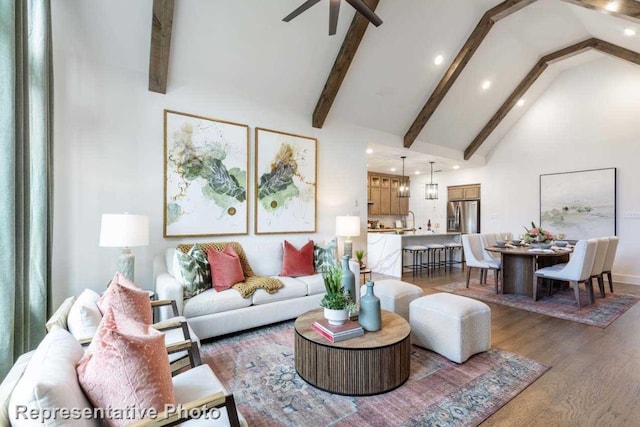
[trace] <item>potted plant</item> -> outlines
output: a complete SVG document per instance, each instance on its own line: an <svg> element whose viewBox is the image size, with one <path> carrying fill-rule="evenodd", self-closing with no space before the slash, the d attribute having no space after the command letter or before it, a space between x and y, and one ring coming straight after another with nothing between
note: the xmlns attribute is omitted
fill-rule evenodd
<svg viewBox="0 0 640 427"><path fill-rule="evenodd" d="M351 301L351 296L350 292L345 292L342 287L341 281L342 277L342 270L338 267L329 267L323 274L323 276L326 292L320 304L324 309L324 315L330 324L335 325L342 325L348 318L350 312L356 312L356 305Z"/></svg>
<svg viewBox="0 0 640 427"><path fill-rule="evenodd" d="M366 254L367 253L363 250L356 250L355 253L356 258L358 261L361 269L363 269L366 267L363 261L363 259Z"/></svg>

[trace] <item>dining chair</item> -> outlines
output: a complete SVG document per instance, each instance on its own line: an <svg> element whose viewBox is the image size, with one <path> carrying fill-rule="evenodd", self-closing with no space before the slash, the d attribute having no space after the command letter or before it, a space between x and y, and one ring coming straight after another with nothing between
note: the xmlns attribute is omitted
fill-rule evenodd
<svg viewBox="0 0 640 427"><path fill-rule="evenodd" d="M596 254L593 265L590 278L591 283L593 283L593 279L597 280L600 293L600 297L605 298L604 289L604 280L602 276L603 269L606 257L608 251L609 241L609 237L597 238L597 245Z"/></svg>
<svg viewBox="0 0 640 427"><path fill-rule="evenodd" d="M496 246L499 239L499 233L484 233L479 236L481 236L482 249L483 259L489 261L495 261L500 262L502 256L498 253L494 253L486 250L486 248Z"/></svg>
<svg viewBox="0 0 640 427"><path fill-rule="evenodd" d="M500 293L500 272L501 270L500 263L495 260L485 260L483 253L483 246L481 234L464 234L462 238L463 249L467 267L466 284L467 289L469 286L471 270L474 268L480 269L480 283L486 283L486 274L489 269L494 271L496 293Z"/></svg>
<svg viewBox="0 0 640 427"><path fill-rule="evenodd" d="M541 279L553 279L563 281L568 281L574 289L575 298L579 309L581 309L580 295L579 290L579 284L584 283L588 292L590 304L593 304L594 300L593 288L591 280L591 275L598 245L597 239L590 239L588 240L580 240L575 245L573 253L569 261L564 267L559 269L552 266L539 269L535 271L533 285L533 300L537 301L537 289Z"/></svg>
<svg viewBox="0 0 640 427"><path fill-rule="evenodd" d="M609 244L602 271L602 277L603 277L601 290L601 295L604 295L604 276L606 273L609 284L610 292L613 293L612 273L612 269L616 254L619 242L619 238L615 236L611 236L609 239Z"/></svg>

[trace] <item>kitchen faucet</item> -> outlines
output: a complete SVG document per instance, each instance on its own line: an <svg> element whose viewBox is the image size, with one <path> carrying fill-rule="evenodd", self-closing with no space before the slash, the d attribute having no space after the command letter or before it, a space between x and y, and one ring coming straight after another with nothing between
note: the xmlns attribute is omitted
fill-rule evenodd
<svg viewBox="0 0 640 427"><path fill-rule="evenodd" d="M411 231L415 231L416 230L415 225L415 215L413 211L409 210L408 213L409 214L411 214L412 220L412 226Z"/></svg>

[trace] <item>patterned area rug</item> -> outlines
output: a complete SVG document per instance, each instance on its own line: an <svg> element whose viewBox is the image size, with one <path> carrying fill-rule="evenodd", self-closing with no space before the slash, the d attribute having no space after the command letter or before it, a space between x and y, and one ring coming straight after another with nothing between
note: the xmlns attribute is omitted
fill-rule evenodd
<svg viewBox="0 0 640 427"><path fill-rule="evenodd" d="M415 426L419 425L460 426L478 425L547 371L549 367L529 359L498 349L476 355L463 364L458 365L434 353L413 346L410 377L404 385L388 393L366 397L352 397L337 395L319 390L308 384L297 375L294 365L294 337L293 320L204 344L201 349L203 361L211 366L221 380L234 394L238 408L250 426Z"/></svg>
<svg viewBox="0 0 640 427"><path fill-rule="evenodd" d="M544 296L535 302L527 296L508 294L495 294L495 284L489 279L487 285L480 285L478 281L471 280L468 290L463 282L457 282L439 286L435 289L473 298L488 302L500 304L550 316L598 327L605 328L636 303L640 299L636 294L616 292L612 294L607 291L605 299L600 298L596 285L595 291L595 302L592 306L588 304L588 295L581 286L581 302L582 308L578 310L573 290L570 288L559 291L550 296Z"/></svg>

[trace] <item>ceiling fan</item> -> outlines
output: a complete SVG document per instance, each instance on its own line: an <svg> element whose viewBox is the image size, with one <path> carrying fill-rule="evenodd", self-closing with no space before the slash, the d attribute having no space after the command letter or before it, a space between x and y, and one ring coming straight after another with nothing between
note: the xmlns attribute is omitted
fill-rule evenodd
<svg viewBox="0 0 640 427"><path fill-rule="evenodd" d="M383 22L362 0L346 0L348 3L378 28ZM341 0L330 0L329 34L330 35L335 35L337 27L338 17ZM283 21L288 22L319 2L321 0L308 0L284 18Z"/></svg>

